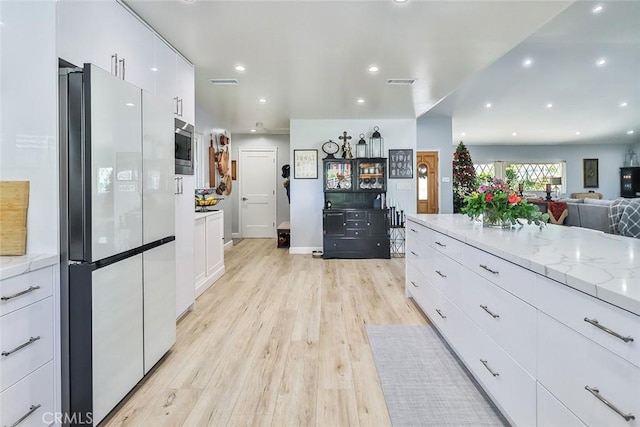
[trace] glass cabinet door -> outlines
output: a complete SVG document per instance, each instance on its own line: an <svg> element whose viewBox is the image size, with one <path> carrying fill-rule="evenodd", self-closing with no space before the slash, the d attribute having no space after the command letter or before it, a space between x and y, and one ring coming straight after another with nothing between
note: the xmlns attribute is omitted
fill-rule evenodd
<svg viewBox="0 0 640 427"><path fill-rule="evenodd" d="M357 190L366 190L378 192L382 192L386 191L386 160L382 159L368 160L364 159L358 161L357 168Z"/></svg>
<svg viewBox="0 0 640 427"><path fill-rule="evenodd" d="M329 160L324 162L324 191L352 191L352 185L353 177L352 164L350 160Z"/></svg>

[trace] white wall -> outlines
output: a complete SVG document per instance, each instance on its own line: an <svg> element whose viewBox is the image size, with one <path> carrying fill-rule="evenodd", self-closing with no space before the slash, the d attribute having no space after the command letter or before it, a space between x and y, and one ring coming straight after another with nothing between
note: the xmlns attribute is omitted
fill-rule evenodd
<svg viewBox="0 0 640 427"><path fill-rule="evenodd" d="M204 185L196 185L196 188L208 188L209 180L208 155L208 149L211 137L211 133L217 134L221 133L221 129L226 129L225 124L218 121L196 105L196 121L194 128L196 133L202 134L202 142L199 148L200 170L200 179L196 179L196 183L200 182ZM224 211L224 237L225 243L231 241L232 237L232 218L234 218L234 212L233 205L230 199L238 189L232 186L232 192L230 196L223 195L219 197L226 199L219 202L216 208ZM233 138L230 138L232 151L234 146ZM220 184L218 180L215 184ZM231 135L227 132L227 136Z"/></svg>
<svg viewBox="0 0 640 427"><path fill-rule="evenodd" d="M27 253L58 253L58 176L57 93L56 14L56 2L51 0L34 2L0 1L0 16L4 24L0 28L0 176L0 180L30 180L30 190L27 226Z"/></svg>
<svg viewBox="0 0 640 427"><path fill-rule="evenodd" d="M624 165L625 155L630 147L630 145L598 144L588 145L521 145L517 146L509 145L486 145L468 146L472 160L477 163L483 163L497 160L510 161L523 161L540 162L565 160L567 165L567 174L566 193L581 192L592 190L603 194L603 198L612 199L620 196L619 168ZM584 158L595 158L599 160L599 188L592 188L584 189L583 184L583 162Z"/></svg>
<svg viewBox="0 0 640 427"><path fill-rule="evenodd" d="M277 207L276 218L276 225L290 220L290 208L285 189L283 185L284 180L281 175L283 165L290 164L290 153L289 148L290 144L290 135L266 135L244 134L235 134L232 143L232 150L231 157L235 160L239 159L239 150L250 148L277 148L276 171L276 203ZM239 226L239 191L234 191L231 196L232 208L235 213L232 222L232 233L240 233ZM241 165L238 161L237 166L237 174L239 179ZM239 182L235 180L236 187L238 187Z"/></svg>
<svg viewBox="0 0 640 427"><path fill-rule="evenodd" d="M315 249L322 249L322 212L324 200L322 181L322 159L325 155L321 148L323 143L330 139L342 144L338 137L345 131L352 136L351 145L354 150L360 133L364 133L367 143L375 125L378 126L384 141L384 150L388 157L388 149L413 149L415 156L416 142L416 119L388 119L382 120L364 119L362 120L290 120L290 146L292 159L294 149L318 149L318 179L293 179L293 163L291 171L291 248L290 253L309 253ZM387 195L407 212L416 212L415 189L415 180L401 179L388 180ZM405 189L397 187L409 186Z"/></svg>
<svg viewBox="0 0 640 427"><path fill-rule="evenodd" d="M452 143L452 127L451 118L447 117L437 116L431 117L423 116L417 119L417 151L437 151L439 163L439 213L453 213L452 167L453 153L456 150Z"/></svg>

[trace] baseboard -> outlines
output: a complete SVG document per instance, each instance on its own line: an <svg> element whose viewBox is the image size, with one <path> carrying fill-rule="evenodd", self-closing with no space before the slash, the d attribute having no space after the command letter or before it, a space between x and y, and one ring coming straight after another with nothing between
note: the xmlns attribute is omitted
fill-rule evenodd
<svg viewBox="0 0 640 427"><path fill-rule="evenodd" d="M324 249L321 247L290 247L289 250L289 254L310 254L314 251L321 251Z"/></svg>
<svg viewBox="0 0 640 427"><path fill-rule="evenodd" d="M242 238L240 237L242 237L240 233L232 233L231 235L232 239Z"/></svg>
<svg viewBox="0 0 640 427"><path fill-rule="evenodd" d="M225 273L225 268L223 264L217 271L215 271L211 276L207 276L206 278L196 285L195 290L195 297L197 298L205 291L210 287Z"/></svg>
<svg viewBox="0 0 640 427"><path fill-rule="evenodd" d="M224 246L224 251L225 251L233 247L233 242L232 240L230 241L225 243Z"/></svg>

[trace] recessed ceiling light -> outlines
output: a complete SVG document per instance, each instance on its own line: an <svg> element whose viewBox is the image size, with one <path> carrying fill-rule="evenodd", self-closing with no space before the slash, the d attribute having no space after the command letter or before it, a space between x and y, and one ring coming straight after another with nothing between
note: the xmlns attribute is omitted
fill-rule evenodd
<svg viewBox="0 0 640 427"><path fill-rule="evenodd" d="M517 136L517 132L513 132L512 135L513 136Z"/></svg>
<svg viewBox="0 0 640 427"><path fill-rule="evenodd" d="M553 104L551 103L547 103L546 105L546 109L547 108L549 109L553 107Z"/></svg>
<svg viewBox="0 0 640 427"><path fill-rule="evenodd" d="M603 9L603 6L599 4L599 5L594 6L592 9L592 13L596 14L600 13Z"/></svg>
<svg viewBox="0 0 640 427"><path fill-rule="evenodd" d="M408 0L393 0L397 3L403 3L407 1Z"/></svg>
<svg viewBox="0 0 640 427"><path fill-rule="evenodd" d="M256 131L256 129L251 129L250 132L255 133Z"/></svg>
<svg viewBox="0 0 640 427"><path fill-rule="evenodd" d="M357 101L357 103L361 104L365 103L365 100L363 98L359 98Z"/></svg>
<svg viewBox="0 0 640 427"><path fill-rule="evenodd" d="M596 65L600 67L605 66L607 62L606 58L601 58L597 60Z"/></svg>
<svg viewBox="0 0 640 427"><path fill-rule="evenodd" d="M258 98L258 102L262 104L266 103L268 101L264 98L260 98L259 100Z"/></svg>
<svg viewBox="0 0 640 427"><path fill-rule="evenodd" d="M129 107L133 107L135 105L132 103L126 103L125 105Z"/></svg>
<svg viewBox="0 0 640 427"><path fill-rule="evenodd" d="M627 134L630 135L634 134L634 130L629 130L628 129Z"/></svg>
<svg viewBox="0 0 640 427"><path fill-rule="evenodd" d="M619 105L622 109L623 108L628 106L628 102L624 101L623 101L619 103Z"/></svg>
<svg viewBox="0 0 640 427"><path fill-rule="evenodd" d="M156 67L152 67L151 70L153 72L157 72L158 70L158 68Z"/></svg>
<svg viewBox="0 0 640 427"><path fill-rule="evenodd" d="M461 132L461 136L464 136L462 137L466 136L466 132Z"/></svg>
<svg viewBox="0 0 640 427"><path fill-rule="evenodd" d="M196 0L183 0L184 2L188 3L192 3Z"/></svg>
<svg viewBox="0 0 640 427"><path fill-rule="evenodd" d="M488 102L485 104L485 108L490 108L492 107L492 103Z"/></svg>
<svg viewBox="0 0 640 427"><path fill-rule="evenodd" d="M582 133L580 131L576 131L575 133L576 135L580 135Z"/></svg>
<svg viewBox="0 0 640 427"><path fill-rule="evenodd" d="M371 73L375 73L379 71L379 67L378 67L374 65L373 65L369 67L368 70Z"/></svg>
<svg viewBox="0 0 640 427"><path fill-rule="evenodd" d="M526 68L531 67L532 63L533 65L533 60L529 58L523 59L522 66Z"/></svg>
<svg viewBox="0 0 640 427"><path fill-rule="evenodd" d="M244 71L247 69L244 66L239 64L234 67L236 71Z"/></svg>

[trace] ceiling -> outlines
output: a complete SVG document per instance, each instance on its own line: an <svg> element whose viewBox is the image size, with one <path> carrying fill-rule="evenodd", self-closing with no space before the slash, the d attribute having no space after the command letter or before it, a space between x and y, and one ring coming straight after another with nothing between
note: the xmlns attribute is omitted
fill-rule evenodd
<svg viewBox="0 0 640 427"><path fill-rule="evenodd" d="M624 129L640 122L640 14L638 1L603 2L605 9L597 16L590 13L591 2L554 1L414 0L399 4L391 0L314 1L174 0L124 0L136 12L196 66L196 103L232 133L248 133L260 121L259 133L288 133L290 119L366 119L415 118L425 113L453 116L454 139L462 138L467 143L559 142L574 141L566 132L603 135ZM610 60L605 68L586 71L594 51ZM213 86L208 79L238 79L236 86ZM416 79L411 86L387 86L387 79ZM534 57L533 66L525 70L520 65L523 55ZM585 111L589 100L600 101L601 106L588 109L591 118ZM554 108L540 112L539 103L554 102ZM624 98L630 103L624 111L616 105ZM584 62L581 67L564 62L569 59ZM371 64L380 67L377 73L367 72ZM247 68L241 73L233 68L240 63ZM482 106L488 101L494 104L490 111ZM611 74L603 81L601 70ZM515 131L520 139L510 139Z"/></svg>

